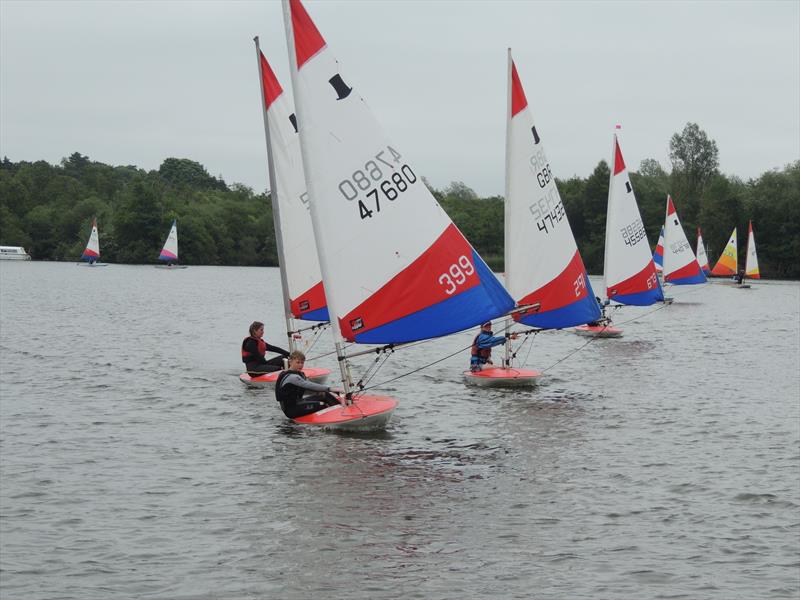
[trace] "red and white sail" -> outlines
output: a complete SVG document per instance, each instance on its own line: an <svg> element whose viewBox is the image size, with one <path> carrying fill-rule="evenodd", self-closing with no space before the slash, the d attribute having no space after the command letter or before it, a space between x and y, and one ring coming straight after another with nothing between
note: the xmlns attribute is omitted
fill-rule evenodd
<svg viewBox="0 0 800 600"><path fill-rule="evenodd" d="M509 50L509 80L506 159L505 243L505 274L506 288L519 306L532 305L532 310L515 314L515 319L531 326L549 328L561 328L588 323L600 319L600 311L559 194L541 138L535 126L525 93Z"/></svg>
<svg viewBox="0 0 800 600"><path fill-rule="evenodd" d="M364 343L396 343L436 337L468 328L509 312L515 303L430 193L422 180L422 172L404 151L391 142L356 89L355 84L333 54L299 0L284 0L284 11L304 169L310 199L312 220L331 318L344 339Z"/></svg>
<svg viewBox="0 0 800 600"><path fill-rule="evenodd" d="M664 280L675 285L684 285L706 283L706 278L692 250L682 227L671 196L667 194L667 204L664 231L664 249L663 266Z"/></svg>
<svg viewBox="0 0 800 600"><path fill-rule="evenodd" d="M613 142L605 240L604 273L607 298L624 304L649 305L658 301L663 301L663 294L658 279L648 240L621 150L617 132L615 132Z"/></svg>
<svg viewBox="0 0 800 600"><path fill-rule="evenodd" d="M97 261L100 257L99 238L96 218L93 218L92 227L89 239L88 240L87 245L81 257L84 260L91 262Z"/></svg>
<svg viewBox="0 0 800 600"><path fill-rule="evenodd" d="M261 81L266 117L268 157L271 161L270 176L271 195L282 278L289 311L294 318L317 321L327 321L329 317L309 208L309 202L304 175L296 117L292 105L264 55L259 51Z"/></svg>
<svg viewBox="0 0 800 600"><path fill-rule="evenodd" d="M748 228L748 235L747 250L745 266L745 276L754 279L760 279L760 275L756 250L752 221L750 221Z"/></svg>
<svg viewBox="0 0 800 600"><path fill-rule="evenodd" d="M158 258L162 261L169 262L174 262L178 261L178 241L176 220L173 220L171 227L162 249Z"/></svg>
<svg viewBox="0 0 800 600"><path fill-rule="evenodd" d="M707 277L710 273L710 266L700 227L697 227L697 237L696 254L698 262L703 272Z"/></svg>

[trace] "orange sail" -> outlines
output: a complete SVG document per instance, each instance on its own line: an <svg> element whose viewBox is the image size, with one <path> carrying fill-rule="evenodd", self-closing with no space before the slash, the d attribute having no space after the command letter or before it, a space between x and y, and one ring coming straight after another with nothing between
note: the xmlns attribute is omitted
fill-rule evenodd
<svg viewBox="0 0 800 600"><path fill-rule="evenodd" d="M736 274L738 265L737 258L737 232L735 227L730 238L721 256L714 267L711 272L711 276L731 276Z"/></svg>

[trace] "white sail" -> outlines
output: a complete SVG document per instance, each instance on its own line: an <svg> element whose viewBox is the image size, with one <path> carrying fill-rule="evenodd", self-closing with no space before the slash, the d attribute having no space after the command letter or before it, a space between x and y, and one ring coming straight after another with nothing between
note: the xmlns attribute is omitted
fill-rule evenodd
<svg viewBox="0 0 800 600"><path fill-rule="evenodd" d="M92 223L92 227L89 239L81 258L86 261L93 262L97 261L100 257L99 238L96 217Z"/></svg>
<svg viewBox="0 0 800 600"><path fill-rule="evenodd" d="M505 279L507 289L518 305L532 305L532 310L515 316L519 321L532 326L551 328L562 328L590 322L600 317L600 312L561 200L541 138L535 126L525 93L509 50L509 84L506 153L505 246Z"/></svg>
<svg viewBox="0 0 800 600"><path fill-rule="evenodd" d="M266 116L268 158L271 162L270 181L277 243L288 314L290 318L320 321L329 320L317 250L309 210L309 202L304 175L296 117L291 103L266 59L259 49L258 54L264 105Z"/></svg>
<svg viewBox="0 0 800 600"><path fill-rule="evenodd" d="M625 163L623 158L617 133L615 131L611 165L605 241L604 274L607 298L626 304L647 305L663 300L663 295L657 276L649 244Z"/></svg>
<svg viewBox="0 0 800 600"><path fill-rule="evenodd" d="M673 284L681 285L705 283L706 279L694 254L687 239L671 197L667 195L667 203L666 216L664 228L664 247L663 266L664 280Z"/></svg>
<svg viewBox="0 0 800 600"><path fill-rule="evenodd" d="M395 343L435 337L462 330L503 314L513 307L513 300L429 192L418 169L408 155L390 141L298 0L283 0L295 100L306 180L311 204L311 215L331 318L343 338L361 343Z"/></svg>
<svg viewBox="0 0 800 600"><path fill-rule="evenodd" d="M699 227L697 229L697 247L696 254L698 262L703 272L707 275L710 273L710 269L709 262L705 246L703 240L701 231Z"/></svg>
<svg viewBox="0 0 800 600"><path fill-rule="evenodd" d="M745 266L745 276L749 278L759 279L760 275L757 256L752 222L749 222L748 235L747 252Z"/></svg>
<svg viewBox="0 0 800 600"><path fill-rule="evenodd" d="M166 240L159 256L159 260L170 262L174 262L178 260L178 242L176 221L174 219Z"/></svg>

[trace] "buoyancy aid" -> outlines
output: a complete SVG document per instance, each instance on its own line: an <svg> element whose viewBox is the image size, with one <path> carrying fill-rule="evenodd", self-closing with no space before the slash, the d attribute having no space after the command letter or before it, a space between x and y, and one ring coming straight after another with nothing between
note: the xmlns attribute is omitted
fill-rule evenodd
<svg viewBox="0 0 800 600"><path fill-rule="evenodd" d="M295 385L282 385L287 376L294 374L299 375L302 379L307 379L305 375L302 371L292 370L285 370L279 375L275 385L275 391L276 399L282 406L287 403L292 404L300 401L305 393L305 389Z"/></svg>
<svg viewBox="0 0 800 600"><path fill-rule="evenodd" d="M478 338L483 334L481 333L476 336L473 341L471 349L471 356L480 358L485 360L491 358L491 347L481 348L478 347Z"/></svg>
<svg viewBox="0 0 800 600"><path fill-rule="evenodd" d="M263 339L259 339L252 336L247 336L242 343L241 350L242 362L247 364L259 361L263 359L266 349L267 344ZM254 353L251 349L253 344L247 344L251 340L256 343L257 353Z"/></svg>

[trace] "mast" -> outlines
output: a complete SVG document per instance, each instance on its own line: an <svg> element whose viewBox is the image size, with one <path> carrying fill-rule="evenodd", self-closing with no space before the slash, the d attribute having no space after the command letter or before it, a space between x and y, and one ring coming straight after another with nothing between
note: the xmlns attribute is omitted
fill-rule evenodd
<svg viewBox="0 0 800 600"><path fill-rule="evenodd" d="M288 292L288 284L286 272L285 258L282 233L280 223L280 212L277 189L277 180L275 174L271 141L269 130L268 116L261 63L261 54L258 35L254 39L259 77L259 87L262 100L262 110L267 150L268 166L268 174L271 188L270 193L277 250L279 263L287 338L290 352L296 350L293 334L295 327Z"/></svg>
<svg viewBox="0 0 800 600"><path fill-rule="evenodd" d="M510 262L510 249L511 245L510 234L511 228L510 223L511 213L509 209L510 187L510 176L509 163L511 151L511 128L513 84L512 79L512 69L513 61L510 47L507 51L507 107L506 130L505 163L505 180L504 217L504 265L506 290L511 289L511 272L509 268ZM509 338L504 345L504 352L503 367L510 367L511 353ZM506 331L510 331L514 319L509 315L506 321Z"/></svg>
<svg viewBox="0 0 800 600"><path fill-rule="evenodd" d="M300 137L300 148L306 182L311 220L315 238L319 239L322 230L324 226L318 213L317 203L319 197L315 189L314 183L308 175L309 154L304 139L308 136L305 132L301 103L296 101L295 108L298 124L298 133ZM326 295L329 318L333 335L336 354L340 369L341 380L347 404L352 404L352 391L353 385L348 362L344 350L344 342L338 325L340 314L333 298ZM292 23L291 7L288 0L282 0L285 29L293 90L296 97L299 89L297 60L294 45L294 35ZM319 251L317 247L319 261L323 284L330 279L330 269L327 255Z"/></svg>

